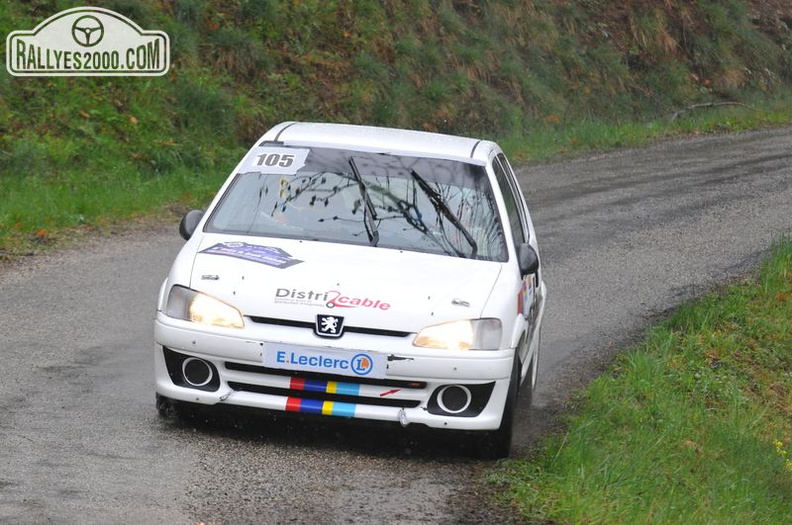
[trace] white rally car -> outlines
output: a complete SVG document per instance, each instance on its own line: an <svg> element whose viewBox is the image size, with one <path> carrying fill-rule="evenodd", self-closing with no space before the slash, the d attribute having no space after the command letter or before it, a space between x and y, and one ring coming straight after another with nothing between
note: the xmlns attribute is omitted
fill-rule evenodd
<svg viewBox="0 0 792 525"><path fill-rule="evenodd" d="M205 212L194 210L184 217L179 232L187 240L160 290L155 327L155 373L158 407L163 413L179 403L236 405L261 409L374 420L475 432L481 455L498 458L509 454L518 391L529 401L536 381L545 291L534 228L515 176L501 149L494 142L431 133L361 126L287 122L270 129L240 162Z"/></svg>

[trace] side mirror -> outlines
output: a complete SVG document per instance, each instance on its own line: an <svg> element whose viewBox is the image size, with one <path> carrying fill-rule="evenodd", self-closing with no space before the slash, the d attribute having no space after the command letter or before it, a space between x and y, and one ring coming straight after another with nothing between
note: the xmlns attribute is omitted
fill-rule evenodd
<svg viewBox="0 0 792 525"><path fill-rule="evenodd" d="M204 214L204 211L198 210L191 210L181 220L179 227L179 232L182 238L186 240L189 240L195 231Z"/></svg>
<svg viewBox="0 0 792 525"><path fill-rule="evenodd" d="M537 253L531 245L527 243L517 246L517 255L520 272L523 276L536 273L539 268L539 258Z"/></svg>

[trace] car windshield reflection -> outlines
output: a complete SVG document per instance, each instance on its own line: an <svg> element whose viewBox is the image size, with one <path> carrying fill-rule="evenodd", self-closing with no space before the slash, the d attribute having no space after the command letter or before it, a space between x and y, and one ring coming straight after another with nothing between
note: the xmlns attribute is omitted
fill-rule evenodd
<svg viewBox="0 0 792 525"><path fill-rule="evenodd" d="M206 225L207 232L265 236L370 245L381 247L495 261L505 261L507 257L504 236L492 190L483 166L451 160L356 152L329 148L310 148L304 165L290 173L262 166L261 171L238 173Z"/></svg>

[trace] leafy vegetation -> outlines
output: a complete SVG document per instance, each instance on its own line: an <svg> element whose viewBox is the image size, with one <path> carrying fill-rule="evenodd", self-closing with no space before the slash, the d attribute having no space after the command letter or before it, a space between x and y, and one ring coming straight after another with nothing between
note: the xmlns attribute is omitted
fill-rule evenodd
<svg viewBox="0 0 792 525"><path fill-rule="evenodd" d="M759 281L748 281L681 308L669 321L653 329L644 343L619 357L610 371L594 381L572 406L565 432L548 438L540 452L530 459L502 463L489 481L502 485L528 520L551 523L786 523L792 515L792 417L792 254L792 240L779 243L763 266Z"/></svg>
<svg viewBox="0 0 792 525"><path fill-rule="evenodd" d="M172 68L167 76L152 78L17 78L0 69L0 256L13 256L52 242L61 232L204 204L246 148L271 125L284 120L317 120L392 126L489 137L505 143L513 156L526 161L589 149L631 145L673 133L740 129L790 121L791 33L776 11L756 17L757 0L713 0L537 2L522 0L480 3L463 0L401 1L151 0L98 0L92 4L120 12L147 29L164 30L171 38ZM0 5L1 34L29 28L76 3L63 0L11 0ZM733 105L687 110L691 105L723 102Z"/></svg>

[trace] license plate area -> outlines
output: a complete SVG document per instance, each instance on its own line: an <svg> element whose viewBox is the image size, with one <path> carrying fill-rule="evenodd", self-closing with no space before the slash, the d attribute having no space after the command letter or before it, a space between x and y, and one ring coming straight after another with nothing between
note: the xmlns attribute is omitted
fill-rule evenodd
<svg viewBox="0 0 792 525"><path fill-rule="evenodd" d="M266 367L354 377L381 379L385 377L386 363L385 357L372 352L309 347L279 343L265 343L263 363Z"/></svg>

